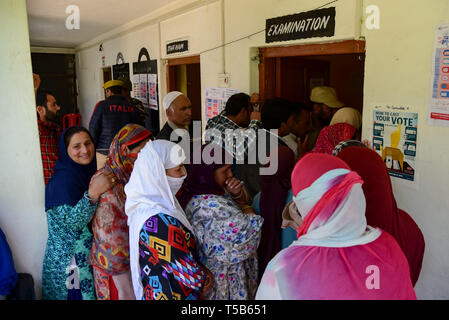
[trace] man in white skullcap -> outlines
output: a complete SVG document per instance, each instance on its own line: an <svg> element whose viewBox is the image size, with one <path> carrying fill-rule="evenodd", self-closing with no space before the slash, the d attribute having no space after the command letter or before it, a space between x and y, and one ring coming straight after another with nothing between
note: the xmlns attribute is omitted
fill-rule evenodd
<svg viewBox="0 0 449 320"><path fill-rule="evenodd" d="M173 131L177 129L185 129L188 133L189 126L191 122L192 118L192 106L190 100L182 92L176 91L172 91L165 96L163 100L163 106L165 110L168 119L166 123L156 137L156 139L162 139L172 141L176 143L178 143L182 138L171 137ZM177 138L174 141L173 138Z"/></svg>

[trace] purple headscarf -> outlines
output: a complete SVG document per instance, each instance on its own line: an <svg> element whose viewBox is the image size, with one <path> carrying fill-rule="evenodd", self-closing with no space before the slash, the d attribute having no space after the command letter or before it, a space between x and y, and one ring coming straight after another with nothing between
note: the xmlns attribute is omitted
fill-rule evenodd
<svg viewBox="0 0 449 320"><path fill-rule="evenodd" d="M183 210L194 195L207 194L223 195L225 192L223 188L218 185L214 178L214 171L228 164L232 164L226 159L233 159L224 149L217 145L214 145L210 152L210 157L214 160L215 150L221 150L221 155L220 160L217 164L215 161L211 164L206 164L201 156L201 164L194 164L192 160L187 168L188 168L188 175L182 186L181 191L177 194L177 198ZM208 145L212 147L210 144L206 144L201 147L201 154L204 155L203 152Z"/></svg>

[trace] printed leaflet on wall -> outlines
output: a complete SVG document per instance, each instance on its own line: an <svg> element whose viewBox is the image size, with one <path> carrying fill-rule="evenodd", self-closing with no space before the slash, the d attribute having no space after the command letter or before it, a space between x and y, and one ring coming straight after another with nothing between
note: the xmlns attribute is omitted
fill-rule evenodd
<svg viewBox="0 0 449 320"><path fill-rule="evenodd" d="M381 111L375 110L373 116L374 123L373 126L373 146L382 158L386 165L390 175L391 176L410 181L415 181L415 171L417 144L418 118L418 114L414 113L387 111Z"/></svg>
<svg viewBox="0 0 449 320"><path fill-rule="evenodd" d="M428 122L432 125L449 126L449 24L437 26L434 47L435 45L432 74L432 88Z"/></svg>
<svg viewBox="0 0 449 320"><path fill-rule="evenodd" d="M157 87L157 74L148 74L148 99L149 107L155 110L158 110L158 106Z"/></svg>
<svg viewBox="0 0 449 320"><path fill-rule="evenodd" d="M206 121L220 114L224 108L228 99L233 95L240 92L240 91L233 89L229 88L207 87L205 93L205 119Z"/></svg>

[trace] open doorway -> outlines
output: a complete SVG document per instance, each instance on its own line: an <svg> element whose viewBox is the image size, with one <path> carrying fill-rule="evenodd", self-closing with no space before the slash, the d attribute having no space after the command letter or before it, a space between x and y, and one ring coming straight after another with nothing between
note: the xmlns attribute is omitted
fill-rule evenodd
<svg viewBox="0 0 449 320"><path fill-rule="evenodd" d="M329 86L335 88L338 97L346 106L355 108L362 113L363 105L364 72L365 52L365 41L343 41L341 42L283 47L260 48L259 81L259 91L262 101L275 97L281 97L291 100L308 104L311 90L317 86Z"/></svg>
<svg viewBox="0 0 449 320"><path fill-rule="evenodd" d="M75 55L71 54L38 53L37 53L31 53L33 72L39 75L41 80L40 89L43 90L47 90L54 93L58 103L61 108L60 113L62 118L65 114L74 113L78 113L77 97L76 78Z"/></svg>
<svg viewBox="0 0 449 320"><path fill-rule="evenodd" d="M201 110L201 81L200 60L200 56L193 56L184 58L170 59L168 60L167 69L167 92L174 91L179 91L184 93L189 99L192 105L192 121L201 121L202 117Z"/></svg>
<svg viewBox="0 0 449 320"><path fill-rule="evenodd" d="M106 67L102 68L103 76L103 80L102 86L103 88L103 84L107 82L108 81L112 80L112 68L110 67ZM103 94L105 94L105 90L103 90ZM105 99L105 96L104 97Z"/></svg>

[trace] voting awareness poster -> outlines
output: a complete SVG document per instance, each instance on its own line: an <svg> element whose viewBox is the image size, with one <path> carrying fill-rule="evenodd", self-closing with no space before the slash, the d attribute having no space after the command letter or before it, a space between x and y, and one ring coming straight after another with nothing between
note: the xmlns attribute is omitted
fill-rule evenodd
<svg viewBox="0 0 449 320"><path fill-rule="evenodd" d="M207 87L205 93L205 115L206 121L220 114L224 108L229 97L235 94L241 92L235 89L227 88Z"/></svg>
<svg viewBox="0 0 449 320"><path fill-rule="evenodd" d="M142 103L145 108L149 108L148 97L148 79L147 74L141 74L139 75L140 85L140 95Z"/></svg>
<svg viewBox="0 0 449 320"><path fill-rule="evenodd" d="M437 26L434 46L435 48L434 53L432 77L432 88L428 123L432 125L449 126L449 24Z"/></svg>
<svg viewBox="0 0 449 320"><path fill-rule="evenodd" d="M133 98L140 100L141 100L140 93L140 75L138 74L134 74L132 79L133 89L132 94Z"/></svg>
<svg viewBox="0 0 449 320"><path fill-rule="evenodd" d="M373 146L382 158L385 163L389 173L391 176L409 181L415 181L416 158L417 144L418 120L418 114L414 113L391 111L383 111L375 110L373 116Z"/></svg>
<svg viewBox="0 0 449 320"><path fill-rule="evenodd" d="M149 107L155 110L158 110L158 105L157 86L157 74L148 74L148 99Z"/></svg>

